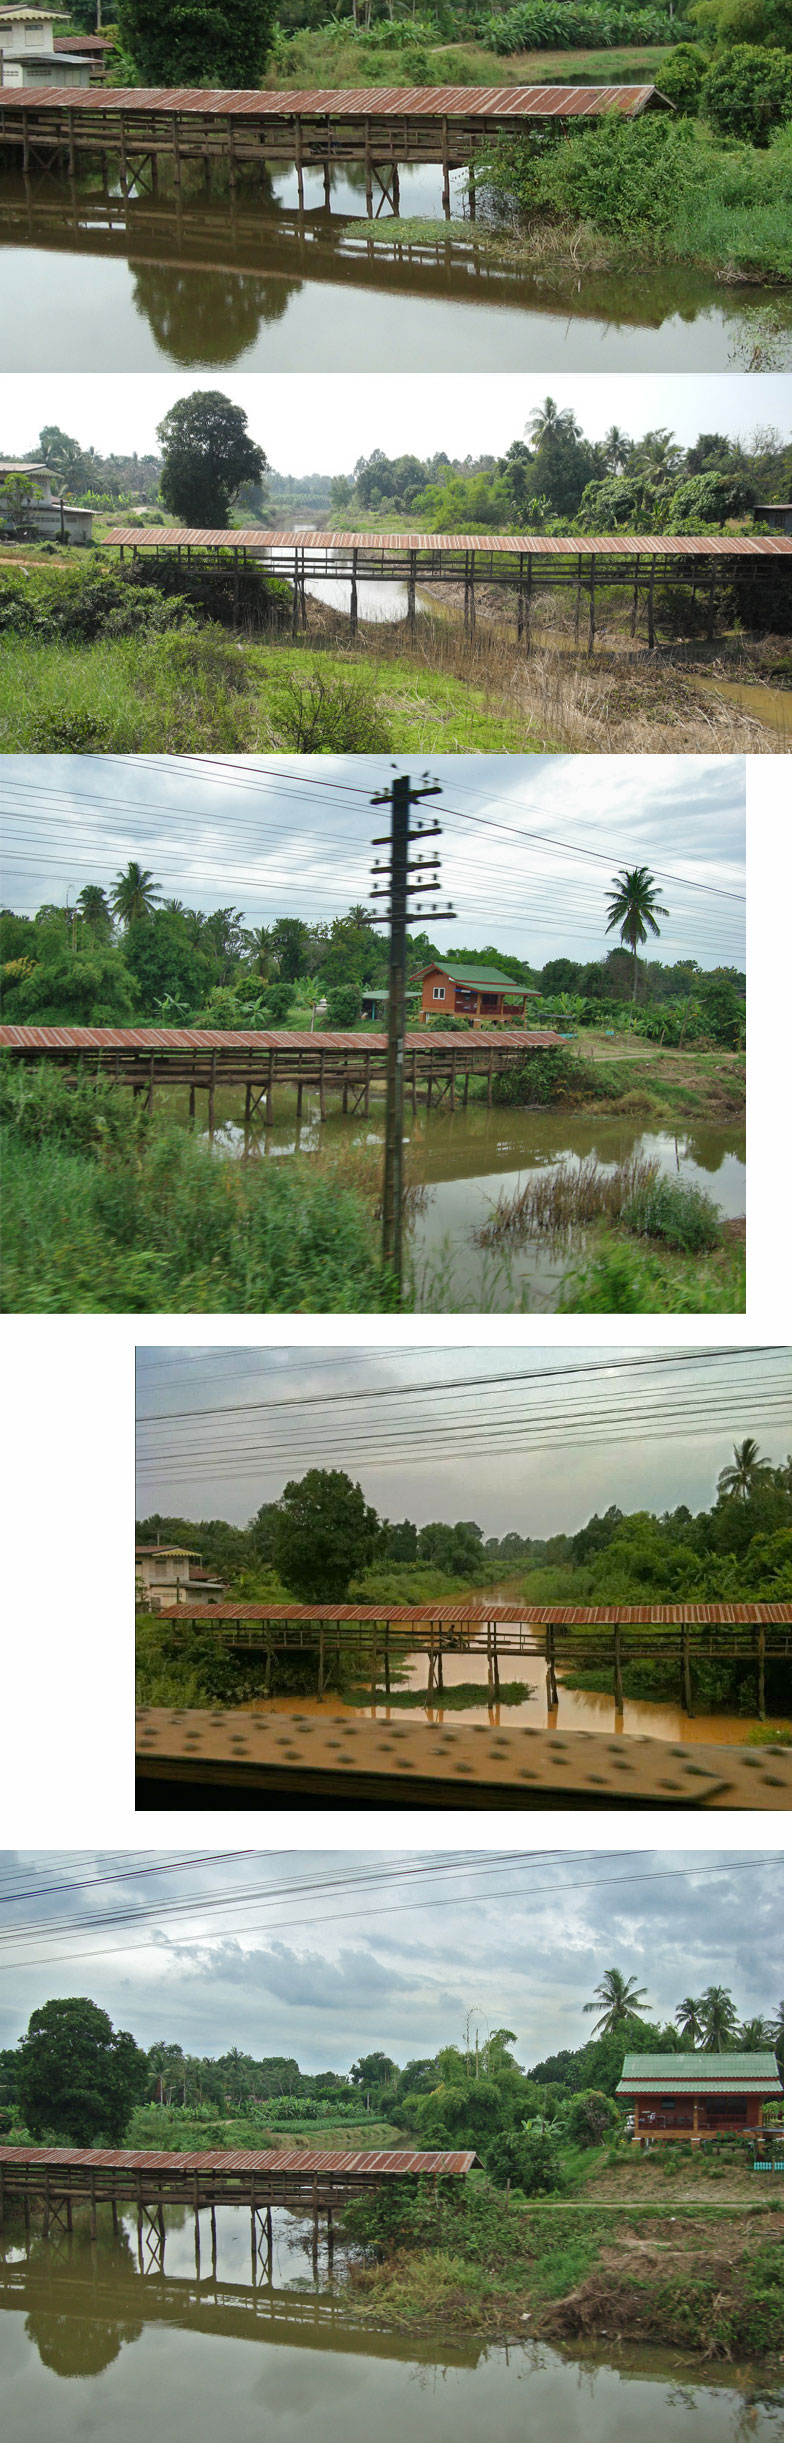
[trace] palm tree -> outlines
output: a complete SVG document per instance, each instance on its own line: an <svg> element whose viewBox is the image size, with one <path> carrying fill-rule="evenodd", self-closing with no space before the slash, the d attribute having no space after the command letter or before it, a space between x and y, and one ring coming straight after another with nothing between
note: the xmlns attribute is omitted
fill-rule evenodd
<svg viewBox="0 0 792 2443"><path fill-rule="evenodd" d="M525 429L528 436L536 444L557 434L562 429L576 439L582 438L582 429L570 409L559 410L554 400L548 396L529 418Z"/></svg>
<svg viewBox="0 0 792 2443"><path fill-rule="evenodd" d="M738 2031L739 2049L748 2052L763 2051L770 2043L770 2031L767 2024L759 2015L741 2024Z"/></svg>
<svg viewBox="0 0 792 2443"><path fill-rule="evenodd" d="M644 435L631 452L632 461L637 468L651 474L656 480L671 479L677 475L682 461L682 453L675 442L673 434L668 428L657 428Z"/></svg>
<svg viewBox="0 0 792 2443"><path fill-rule="evenodd" d="M701 2005L699 2000L688 1995L676 2008L675 2017L682 2039L691 2039L694 2044L700 2041L702 2036L702 2028L700 2016Z"/></svg>
<svg viewBox="0 0 792 2443"><path fill-rule="evenodd" d="M595 1991L595 1998L582 2007L587 2014L600 2008L602 2014L595 2026L595 2034L612 2034L626 2022L648 2009L649 2005L643 1998L646 1988L637 1989L633 1978L624 1979L619 1969L611 1968L604 1973L601 1984Z"/></svg>
<svg viewBox="0 0 792 2443"><path fill-rule="evenodd" d="M638 946L647 940L649 930L658 938L660 930L657 916L667 916L669 912L659 901L653 876L645 866L634 869L624 869L613 879L608 906L607 932L619 925L621 942L628 944L633 953L633 1003L637 996Z"/></svg>
<svg viewBox="0 0 792 2443"><path fill-rule="evenodd" d="M182 902L177 898L163 900L162 905L163 912L171 913L178 916L184 916L187 912Z"/></svg>
<svg viewBox="0 0 792 2443"><path fill-rule="evenodd" d="M243 941L255 964L256 973L265 981L268 977L272 953L272 928L265 926L246 930L243 934Z"/></svg>
<svg viewBox="0 0 792 2443"><path fill-rule="evenodd" d="M609 429L605 436L602 446L602 453L609 472L616 473L622 471L630 454L631 446L630 438L614 424Z"/></svg>
<svg viewBox="0 0 792 2443"><path fill-rule="evenodd" d="M86 923L97 931L108 934L112 931L112 915L103 886L89 884L83 887L78 895L76 906Z"/></svg>
<svg viewBox="0 0 792 2443"><path fill-rule="evenodd" d="M702 1996L699 2005L702 2023L704 2050L722 2052L734 2038L738 2023L736 2008L728 1990L718 1986L710 1986Z"/></svg>
<svg viewBox="0 0 792 2443"><path fill-rule="evenodd" d="M111 903L115 912L126 926L154 913L156 901L161 897L159 889L154 883L152 874L134 861L130 861L124 873L118 875Z"/></svg>
<svg viewBox="0 0 792 2443"><path fill-rule="evenodd" d="M753 1438L747 1436L740 1446L734 1446L734 1463L721 1470L717 1482L717 1492L720 1499L737 1498L747 1501L756 1488L758 1482L772 1472L770 1462L759 1458L759 1446Z"/></svg>

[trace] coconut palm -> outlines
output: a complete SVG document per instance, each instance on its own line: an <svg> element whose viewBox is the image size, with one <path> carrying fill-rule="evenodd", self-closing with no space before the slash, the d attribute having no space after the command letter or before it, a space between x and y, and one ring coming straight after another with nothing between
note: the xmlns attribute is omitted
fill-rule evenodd
<svg viewBox="0 0 792 2443"><path fill-rule="evenodd" d="M595 2034L612 2034L628 2021L648 2009L649 2005L643 1998L646 1988L637 1989L633 1978L625 1979L618 1969L612 1968L605 1971L601 1983L595 1990L595 1998L583 2006L585 2013L601 2010L601 2016L595 2026Z"/></svg>
<svg viewBox="0 0 792 2443"><path fill-rule="evenodd" d="M738 2032L739 2049L749 2052L761 2051L767 2048L770 2042L770 2031L766 2022L760 2016L756 2016L740 2024Z"/></svg>
<svg viewBox="0 0 792 2443"><path fill-rule="evenodd" d="M634 869L624 869L612 880L611 895L607 902L608 916L606 931L619 927L621 941L631 948L633 955L633 1003L637 996L638 946L647 940L649 931L658 938L660 930L656 917L667 916L669 912L659 901L653 876L645 866Z"/></svg>
<svg viewBox="0 0 792 2443"><path fill-rule="evenodd" d="M734 2042L738 2024L736 2008L727 1989L714 1985L706 1989L699 2003L703 2035L703 2048L708 2051L721 2052Z"/></svg>
<svg viewBox="0 0 792 2443"><path fill-rule="evenodd" d="M576 439L582 438L582 429L570 409L560 410L554 400L547 396L529 418L525 430L535 445L563 430Z"/></svg>
<svg viewBox="0 0 792 2443"><path fill-rule="evenodd" d="M609 472L618 473L624 468L631 451L630 437L624 433L614 424L609 429L604 438L602 446L602 453Z"/></svg>
<svg viewBox="0 0 792 2443"><path fill-rule="evenodd" d="M80 914L87 924L98 932L109 934L112 930L112 915L103 886L88 884L83 887L78 895L76 904Z"/></svg>
<svg viewBox="0 0 792 2443"><path fill-rule="evenodd" d="M682 453L676 443L672 432L667 428L657 428L644 435L631 451L631 461L636 468L651 475L655 480L672 479L677 475L682 463Z"/></svg>
<svg viewBox="0 0 792 2443"><path fill-rule="evenodd" d="M265 981L268 977L272 954L272 928L265 926L247 929L243 933L243 943L254 962L256 973Z"/></svg>
<svg viewBox="0 0 792 2443"><path fill-rule="evenodd" d="M156 902L162 897L150 871L141 867L136 861L130 861L124 873L118 875L111 899L112 908L126 926L154 913Z"/></svg>
<svg viewBox="0 0 792 2443"><path fill-rule="evenodd" d="M675 2013L675 2019L682 2038L692 2040L694 2044L700 2041L702 2036L702 2028L700 2016L701 2006L700 2001L688 1995L678 2006Z"/></svg>
<svg viewBox="0 0 792 2443"><path fill-rule="evenodd" d="M770 1462L759 1457L759 1445L752 1437L746 1437L740 1446L733 1446L734 1458L733 1464L722 1469L717 1480L717 1492L720 1499L736 1498L748 1501L758 1484L772 1472Z"/></svg>

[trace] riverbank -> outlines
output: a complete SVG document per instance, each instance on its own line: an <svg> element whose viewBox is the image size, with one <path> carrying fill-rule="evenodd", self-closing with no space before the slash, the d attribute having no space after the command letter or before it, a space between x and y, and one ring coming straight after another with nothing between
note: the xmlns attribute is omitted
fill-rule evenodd
<svg viewBox="0 0 792 2443"><path fill-rule="evenodd" d="M610 2149L619 2177L612 2183L604 2150L588 2150L588 2164L570 2161L570 2195L527 2199L517 2190L506 2195L478 2176L468 2177L462 2198L400 2210L388 2200L347 2211L344 2227L377 2257L349 2267L346 2279L357 2312L413 2332L472 2331L503 2339L554 2338L660 2343L696 2360L752 2361L778 2373L783 2337L782 2175L763 2173L762 2197L756 2198L759 2176L734 2161L736 2147L709 2150L698 2162L682 2147L668 2147L631 2163L625 2149Z"/></svg>

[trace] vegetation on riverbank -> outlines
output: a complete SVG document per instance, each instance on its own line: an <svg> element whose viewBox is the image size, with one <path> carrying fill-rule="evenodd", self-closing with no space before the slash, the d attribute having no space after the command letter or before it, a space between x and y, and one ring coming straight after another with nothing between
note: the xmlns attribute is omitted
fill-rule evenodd
<svg viewBox="0 0 792 2443"><path fill-rule="evenodd" d="M685 119L650 118L636 124L610 121L566 136L562 145L541 148L528 136L505 136L489 155L481 176L495 204L518 216L515 226L528 264L535 243L541 255L541 228L547 222L563 231L570 251L585 249L593 233L603 249L597 265L619 270L643 261L672 262L709 269L722 278L788 284L792 279L792 214L789 197L792 168L792 125L778 126L766 151L748 142L727 141Z"/></svg>

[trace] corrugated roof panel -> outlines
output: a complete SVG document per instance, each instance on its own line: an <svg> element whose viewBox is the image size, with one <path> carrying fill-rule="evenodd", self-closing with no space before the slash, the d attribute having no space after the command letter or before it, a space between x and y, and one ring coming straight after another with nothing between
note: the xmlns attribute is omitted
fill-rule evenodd
<svg viewBox="0 0 792 2443"><path fill-rule="evenodd" d="M555 85L495 88L457 86L312 88L266 92L255 89L113 88L99 90L54 87L2 89L1 106L87 109L99 112L213 118L285 119L413 119L508 120L543 117L590 117L613 111L634 118L648 108L672 108L655 84L586 86Z"/></svg>
<svg viewBox="0 0 792 2443"><path fill-rule="evenodd" d="M293 549L347 552L354 548L379 552L408 551L447 553L529 554L553 558L572 555L584 559L600 556L633 557L792 557L792 537L781 535L661 535L551 536L544 534L432 534L420 531L388 534L314 530L272 530L260 527L208 530L177 527L114 527L102 538L108 547L135 546L140 550L195 548Z"/></svg>
<svg viewBox="0 0 792 2443"><path fill-rule="evenodd" d="M0 1026L0 1048L11 1050L97 1050L152 1053L183 1050L231 1052L245 1050L360 1052L387 1051L387 1035L368 1032L328 1033L291 1031L175 1028L58 1027L9 1024ZM470 1028L458 1042L458 1048L490 1048L495 1044L515 1049L551 1046L558 1040L552 1031L499 1028L496 1035L491 1028ZM407 1034L405 1041L407 1050L424 1051L435 1045L448 1051L449 1037L427 1029Z"/></svg>
<svg viewBox="0 0 792 2443"><path fill-rule="evenodd" d="M329 2151L296 2146L263 2150L237 2150L181 2152L146 2150L13 2147L1 2145L0 2162L11 2166L22 2163L54 2167L79 2167L179 2174L214 2170L227 2173L292 2172L379 2177L426 2176L462 2177L480 2161L475 2150L432 2152L407 2150Z"/></svg>

